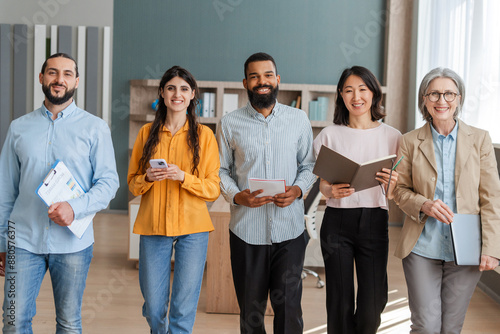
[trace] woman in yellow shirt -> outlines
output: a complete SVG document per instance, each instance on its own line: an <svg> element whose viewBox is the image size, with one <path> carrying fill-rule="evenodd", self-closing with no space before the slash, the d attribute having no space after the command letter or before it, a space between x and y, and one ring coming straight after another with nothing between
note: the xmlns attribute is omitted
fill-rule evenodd
<svg viewBox="0 0 500 334"><path fill-rule="evenodd" d="M218 148L214 134L208 127L198 124L195 112L198 90L194 77L186 70L175 65L164 73L158 89L159 97L158 109L153 122L147 124L141 128L133 148L128 173L128 186L134 196L142 195L141 202L133 232L140 235L139 276L140 287L144 298L143 312L153 333L190 333L194 323L206 257L208 241L208 234L213 228L205 201L212 201L218 198L220 189ZM170 306L169 310L171 260L173 249L175 249L175 263ZM151 168L150 159L165 159L168 168ZM167 309L169 314L167 321Z"/></svg>

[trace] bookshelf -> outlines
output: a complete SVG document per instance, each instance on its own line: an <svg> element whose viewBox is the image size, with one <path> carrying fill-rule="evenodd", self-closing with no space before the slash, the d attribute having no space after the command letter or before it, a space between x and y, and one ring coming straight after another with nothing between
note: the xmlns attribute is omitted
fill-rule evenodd
<svg viewBox="0 0 500 334"><path fill-rule="evenodd" d="M280 84L280 88L278 97L278 101L283 104L289 105L300 96L301 100L300 108L309 115L309 102L315 100L320 96L329 97L329 102L326 120L319 121L315 120L311 121L315 137L324 127L332 124L335 105L336 93L336 85L294 84ZM134 143L137 135L141 127L145 124L154 120L154 111L151 107L152 102L157 98L157 91L160 80L150 79L146 80L130 80L130 116L129 139L129 149L132 149ZM215 111L215 117L199 117L200 123L209 126L214 132L223 112L223 98L224 94L238 94L238 108L242 107L247 104L248 99L246 90L241 82L215 81L198 81L199 91L199 97L205 92L212 92L216 94ZM381 87L385 96L385 87Z"/></svg>
<svg viewBox="0 0 500 334"><path fill-rule="evenodd" d="M313 120L311 123L314 137L325 127L332 124L335 106L336 92L336 85L292 84L280 84L279 88L278 101L283 104L289 105L300 96L301 100L300 108L309 116L309 102L314 100L321 96L328 97L329 101L326 120L319 121ZM129 154L130 154L140 128L147 123L154 120L155 113L151 106L153 102L158 96L157 90L160 80L150 79L146 80L131 80L130 83ZM213 81L197 81L200 98L204 92L214 92L216 96L215 109L215 117L200 117L199 122L210 127L215 132L217 124L223 115L223 98L224 94L238 94L238 108L245 106L248 101L247 93L241 82ZM134 260L138 260L138 240L135 240L132 231L133 224L135 220L135 215L131 215L131 211L136 214L139 203L139 198L134 199L129 192L129 197L130 205L134 210L129 209L130 226L129 249L129 259ZM382 86L382 91L385 96L386 88Z"/></svg>

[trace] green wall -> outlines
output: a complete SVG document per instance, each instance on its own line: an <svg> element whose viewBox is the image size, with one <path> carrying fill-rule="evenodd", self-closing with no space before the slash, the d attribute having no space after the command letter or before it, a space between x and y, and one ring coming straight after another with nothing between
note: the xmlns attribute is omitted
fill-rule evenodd
<svg viewBox="0 0 500 334"><path fill-rule="evenodd" d="M181 1L167 0L118 0L114 5L112 108L112 131L121 186L116 198L111 204L111 209L127 209L127 187L126 180L128 151L129 79L159 79L165 70L174 65L186 67L198 80L239 81L243 78L243 63L250 54L260 51L267 52L275 58L282 83L336 84L342 70L347 66L360 65L370 68L382 82L383 74L386 0L316 0L312 1L300 0L185 0Z"/></svg>

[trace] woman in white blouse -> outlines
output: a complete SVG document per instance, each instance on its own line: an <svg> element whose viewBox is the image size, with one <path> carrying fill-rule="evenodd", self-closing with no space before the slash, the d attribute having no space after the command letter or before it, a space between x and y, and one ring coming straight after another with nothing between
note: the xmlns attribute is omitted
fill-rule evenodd
<svg viewBox="0 0 500 334"><path fill-rule="evenodd" d="M327 199L327 206L320 233L322 250L325 266L327 298L328 333L375 333L380 324L380 316L387 302L388 214L388 205L387 198L391 198L398 176L397 172L384 169L376 175L382 186L357 191L348 184L331 184L325 180L321 180L320 190ZM357 162L361 163L396 153L401 132L379 121L385 116L381 106L382 94L380 86L374 75L365 67L356 66L344 70L337 86L337 97L334 118L334 124L323 129L314 142L316 156L323 145ZM356 267L356 274L358 286L356 304L354 296L354 263Z"/></svg>

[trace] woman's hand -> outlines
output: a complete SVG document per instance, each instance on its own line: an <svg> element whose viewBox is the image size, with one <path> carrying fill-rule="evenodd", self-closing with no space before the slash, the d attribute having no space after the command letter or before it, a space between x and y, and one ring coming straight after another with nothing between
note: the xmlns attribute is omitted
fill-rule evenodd
<svg viewBox="0 0 500 334"><path fill-rule="evenodd" d="M453 220L453 213L451 209L443 202L439 199L433 201L427 200L422 206L421 210L425 214L438 220L444 223L449 225Z"/></svg>
<svg viewBox="0 0 500 334"><path fill-rule="evenodd" d="M394 169L392 172L392 176L391 174L391 170L387 168L383 168L381 172L377 172L376 180L382 183L383 185L386 196L389 200L394 198L393 192L396 186L398 178L398 174ZM387 187L389 184L389 190ZM389 182L389 178L390 180L390 185Z"/></svg>
<svg viewBox="0 0 500 334"><path fill-rule="evenodd" d="M482 255L481 258L481 262L479 266L479 271L486 271L495 269L499 264L499 260L496 258L492 257L488 255Z"/></svg>
<svg viewBox="0 0 500 334"><path fill-rule="evenodd" d="M355 191L355 189L349 187L349 184L332 184L331 187L331 193L333 198L338 199L339 199L351 196Z"/></svg>
<svg viewBox="0 0 500 334"><path fill-rule="evenodd" d="M331 184L327 181L323 179L321 179L320 184L320 191L325 197L338 199L350 196L355 192L354 188L349 188L349 184Z"/></svg>
<svg viewBox="0 0 500 334"><path fill-rule="evenodd" d="M146 181L151 182L157 181L161 181L165 179L173 180L183 182L185 174L177 165L172 164L168 164L168 168L148 168L146 172Z"/></svg>
<svg viewBox="0 0 500 334"><path fill-rule="evenodd" d="M164 169L166 170L166 178L170 180L178 181L182 182L184 181L185 173L176 165L172 164L168 164L168 168Z"/></svg>
<svg viewBox="0 0 500 334"><path fill-rule="evenodd" d="M151 167L146 170L146 181L150 182L159 181L166 179L167 169L165 168L151 168Z"/></svg>

